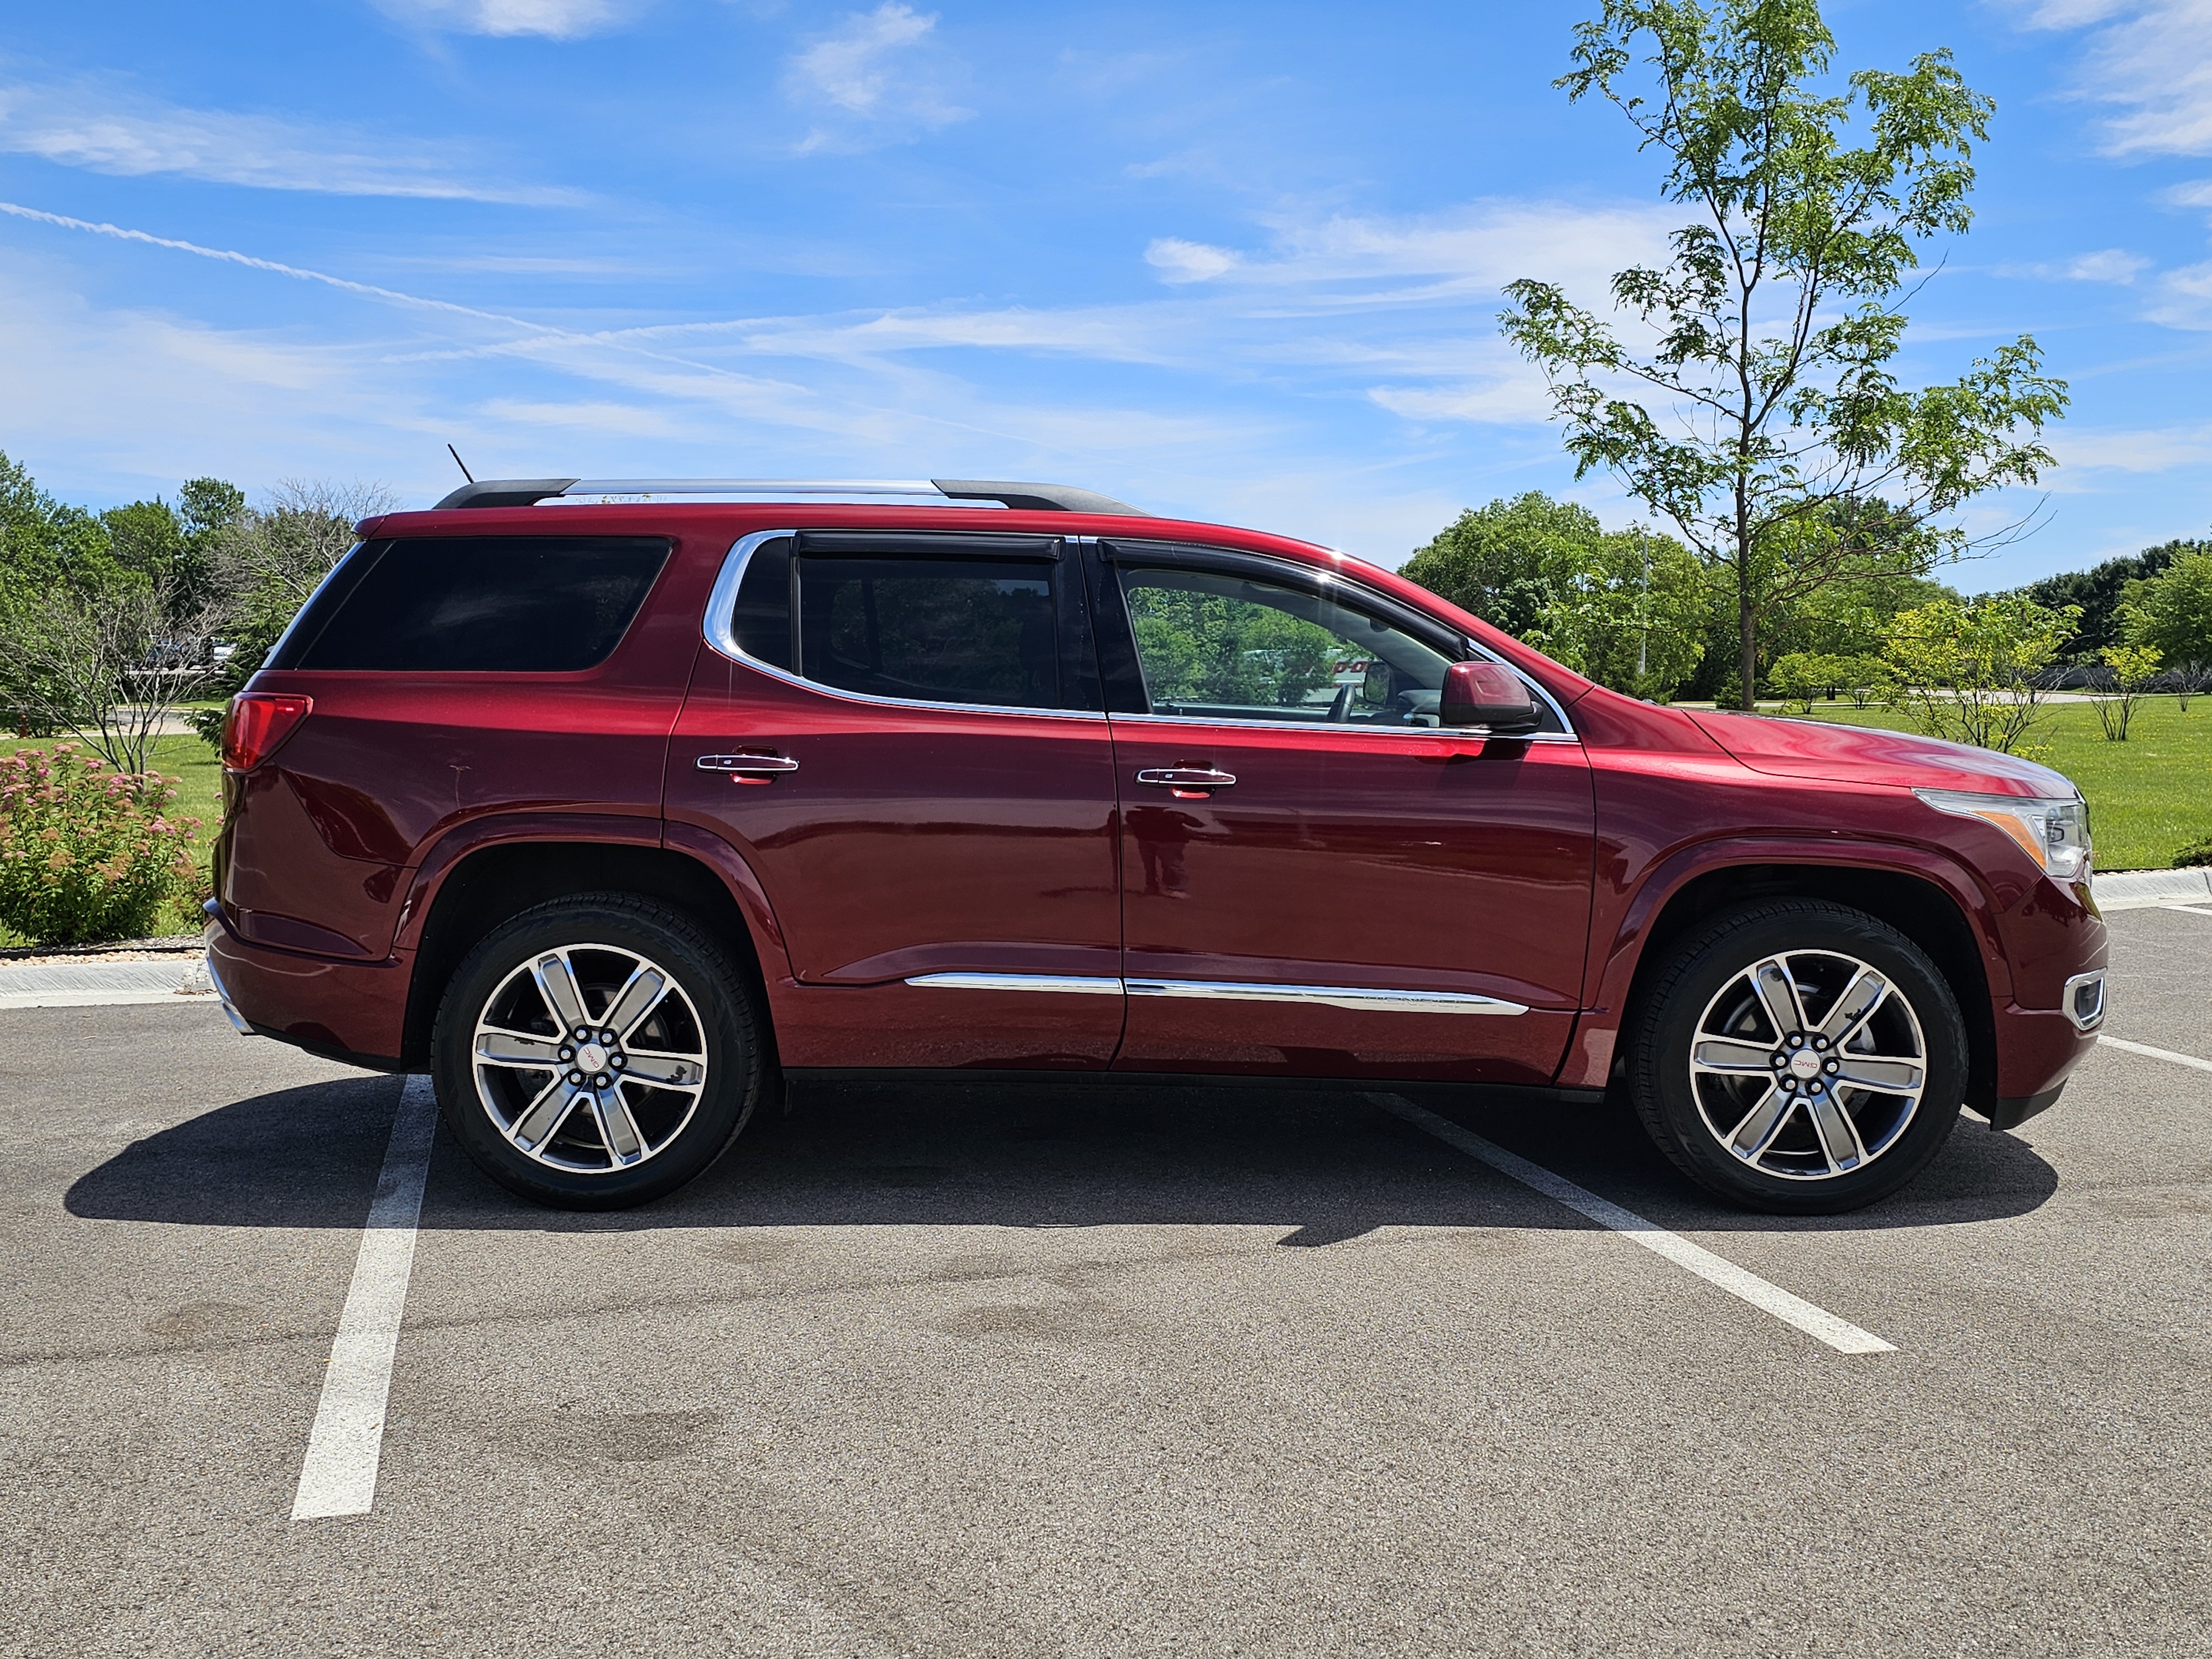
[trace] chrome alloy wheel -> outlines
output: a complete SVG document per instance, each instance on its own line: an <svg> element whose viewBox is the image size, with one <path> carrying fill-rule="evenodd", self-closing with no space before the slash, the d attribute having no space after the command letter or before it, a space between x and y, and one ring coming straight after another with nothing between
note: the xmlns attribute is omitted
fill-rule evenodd
<svg viewBox="0 0 2212 1659"><path fill-rule="evenodd" d="M677 1140L696 1110L708 1079L704 1028L691 999L667 970L632 950L605 945L580 944L538 951L500 982L478 1014L471 1042L471 1064L478 1099L501 1136L528 1158L558 1170L588 1174L631 1169Z"/></svg>
<svg viewBox="0 0 2212 1659"><path fill-rule="evenodd" d="M1730 979L1706 1005L1696 1027L1688 1062L1692 1097L1708 1132L1735 1158L1768 1175L1796 1181L1830 1180L1867 1166L1897 1142L1914 1119L1928 1082L1928 1052L1918 1017L1900 988L1869 963L1826 950L1782 952L1755 962Z"/></svg>

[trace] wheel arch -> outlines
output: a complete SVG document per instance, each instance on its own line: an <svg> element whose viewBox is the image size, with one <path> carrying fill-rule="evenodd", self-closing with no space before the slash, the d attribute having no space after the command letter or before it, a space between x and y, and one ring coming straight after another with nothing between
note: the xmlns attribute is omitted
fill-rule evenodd
<svg viewBox="0 0 2212 1659"><path fill-rule="evenodd" d="M427 1063L437 1006L445 987L471 948L503 921L545 901L586 892L621 891L659 900L699 921L728 948L763 1013L771 1074L775 1068L774 1027L754 923L725 875L689 852L650 844L532 837L489 842L461 852L439 873L412 929L416 940L404 1032L403 1058L410 1067Z"/></svg>
<svg viewBox="0 0 2212 1659"><path fill-rule="evenodd" d="M1966 1104L1986 1116L1997 1095L1996 1002L2010 987L1981 894L1963 872L1919 855L1880 864L1841 858L1808 858L1786 848L1741 849L1734 857L1693 859L1668 878L1659 871L1629 908L1608 961L1588 1031L1577 1035L1562 1084L1602 1087L1613 1073L1616 1038L1633 1016L1636 1000L1674 940L1709 916L1735 905L1781 897L1814 898L1862 911L1895 929L1925 951L1952 989L1966 1026L1970 1052ZM1577 1063L1596 1075L1573 1075Z"/></svg>

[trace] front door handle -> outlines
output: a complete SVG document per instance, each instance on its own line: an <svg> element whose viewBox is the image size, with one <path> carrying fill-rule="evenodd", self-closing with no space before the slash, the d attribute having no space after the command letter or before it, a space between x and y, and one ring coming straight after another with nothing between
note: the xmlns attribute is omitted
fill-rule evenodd
<svg viewBox="0 0 2212 1659"><path fill-rule="evenodd" d="M797 772L800 763L794 758L770 754L739 754L736 755L703 755L696 763L700 770L729 775L734 781L744 783L767 783L775 776Z"/></svg>
<svg viewBox="0 0 2212 1659"><path fill-rule="evenodd" d="M1200 799L1208 798L1213 790L1232 786L1237 781L1234 775L1212 768L1175 767L1142 769L1136 774L1136 781L1142 785L1169 788L1176 799Z"/></svg>

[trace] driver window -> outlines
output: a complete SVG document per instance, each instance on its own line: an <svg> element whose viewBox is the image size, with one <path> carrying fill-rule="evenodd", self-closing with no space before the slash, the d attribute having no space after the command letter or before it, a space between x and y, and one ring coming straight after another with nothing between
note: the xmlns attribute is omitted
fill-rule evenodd
<svg viewBox="0 0 2212 1659"><path fill-rule="evenodd" d="M1190 570L1123 568L1119 574L1152 714L1226 720L1433 727L1449 658L1393 626L1335 600L1295 586L1232 574Z"/></svg>

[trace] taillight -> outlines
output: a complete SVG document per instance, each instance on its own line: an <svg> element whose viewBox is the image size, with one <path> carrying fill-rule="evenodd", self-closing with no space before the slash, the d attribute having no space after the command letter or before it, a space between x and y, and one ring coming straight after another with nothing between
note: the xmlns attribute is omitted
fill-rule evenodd
<svg viewBox="0 0 2212 1659"><path fill-rule="evenodd" d="M252 770L275 751L313 709L312 698L297 694L241 693L232 699L223 729L222 763L226 769L242 772Z"/></svg>

